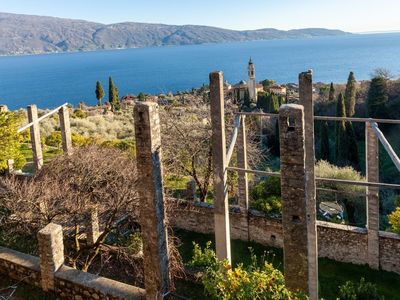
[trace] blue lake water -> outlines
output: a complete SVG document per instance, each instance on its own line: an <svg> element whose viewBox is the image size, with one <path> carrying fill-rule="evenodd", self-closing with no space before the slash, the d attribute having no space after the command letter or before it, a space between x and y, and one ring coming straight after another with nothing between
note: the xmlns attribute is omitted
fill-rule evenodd
<svg viewBox="0 0 400 300"><path fill-rule="evenodd" d="M215 70L222 70L227 80L232 83L247 78L247 63L250 56L255 63L257 80L274 79L281 83L297 81L298 73L310 69L314 69L314 81L333 82L346 82L349 71L354 71L357 79L368 79L375 68L382 67L388 69L395 74L400 74L400 32L389 34L357 35L308 39L278 40L217 44L212 44L104 51L26 56L0 57L0 104L5 104L14 109L34 103L43 108L54 107L65 102L76 104L83 101L89 104L96 103L94 90L96 81L100 79L106 91L108 87L108 76L112 76L120 91L120 95L135 94L142 92L155 94L187 90L208 82L208 73Z"/></svg>

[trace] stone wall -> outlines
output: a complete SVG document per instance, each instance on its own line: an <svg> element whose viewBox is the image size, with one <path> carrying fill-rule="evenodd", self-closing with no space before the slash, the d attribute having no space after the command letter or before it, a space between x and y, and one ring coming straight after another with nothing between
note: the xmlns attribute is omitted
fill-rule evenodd
<svg viewBox="0 0 400 300"><path fill-rule="evenodd" d="M54 275L54 292L65 299L81 300L86 299L92 299L96 300L103 299L115 300L130 299L134 300L139 299L145 299L145 290L116 281L80 271L63 265ZM0 273L18 281L22 281L28 284L41 288L42 284L40 266L40 258L18 252L7 248L0 247Z"/></svg>
<svg viewBox="0 0 400 300"><path fill-rule="evenodd" d="M357 264L368 264L368 254L367 250L368 240L367 229L319 221L317 222L318 236L318 243L319 257L325 257L339 261ZM256 242L266 246L282 248L283 244L283 237L282 224L280 219L267 218L263 213L250 209L248 215L241 213L239 209L230 208L230 217L231 235L232 239L248 240ZM192 203L185 201L174 200L175 203L171 219L171 225L178 228L201 233L210 234L214 232L213 206L209 204L199 203ZM380 238L380 255L379 259L381 269L398 273L400 274L400 236L396 234L381 231L379 234ZM248 233L247 230L247 219L248 221Z"/></svg>
<svg viewBox="0 0 400 300"><path fill-rule="evenodd" d="M40 262L39 258L2 247L0 247L0 273L1 273L15 280L22 281L29 284L37 287L41 287L41 281Z"/></svg>

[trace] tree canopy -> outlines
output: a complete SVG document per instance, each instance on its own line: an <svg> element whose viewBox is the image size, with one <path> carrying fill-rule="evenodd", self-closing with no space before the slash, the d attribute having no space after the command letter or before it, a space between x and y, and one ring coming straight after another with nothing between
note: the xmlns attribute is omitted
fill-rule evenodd
<svg viewBox="0 0 400 300"><path fill-rule="evenodd" d="M96 97L98 101L98 105L101 106L102 104L102 100L105 94L102 86L100 81L97 81L96 84L96 89L95 91Z"/></svg>
<svg viewBox="0 0 400 300"><path fill-rule="evenodd" d="M350 72L347 83L345 91L345 93L346 115L349 117L353 117L355 113L356 95L356 81L353 72Z"/></svg>
<svg viewBox="0 0 400 300"><path fill-rule="evenodd" d="M115 85L113 81L111 75L109 78L109 101L111 108L112 112L119 111L121 107L119 97L118 89Z"/></svg>

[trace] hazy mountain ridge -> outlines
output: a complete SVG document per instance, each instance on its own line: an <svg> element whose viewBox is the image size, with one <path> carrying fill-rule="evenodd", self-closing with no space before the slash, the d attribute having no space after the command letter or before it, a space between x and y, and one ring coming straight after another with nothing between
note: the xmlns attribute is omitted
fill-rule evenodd
<svg viewBox="0 0 400 300"><path fill-rule="evenodd" d="M299 29L286 31L270 28L240 31L207 26L191 25L173 25L127 22L107 25L88 21L39 16L23 15L18 14L0 13L0 55L31 54L76 51L87 51L101 49L110 49L144 47L154 46L177 45L242 41L291 38L303 38L321 36L332 36L350 34L339 30L332 30L320 28Z"/></svg>

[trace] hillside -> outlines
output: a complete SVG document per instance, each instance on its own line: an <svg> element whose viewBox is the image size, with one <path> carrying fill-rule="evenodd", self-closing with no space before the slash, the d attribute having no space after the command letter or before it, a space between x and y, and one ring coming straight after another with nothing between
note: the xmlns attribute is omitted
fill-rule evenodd
<svg viewBox="0 0 400 300"><path fill-rule="evenodd" d="M182 45L242 41L291 38L306 38L310 37L344 35L349 33L338 30L333 30L318 28L301 29L285 31L269 28L254 30L238 31L206 26L186 25L179 26L175 25L154 24L127 22L108 25L80 20L65 19L59 18L5 13L0 13L0 55L33 54L44 53L78 51L87 51L101 49L131 48L142 47L172 45Z"/></svg>

